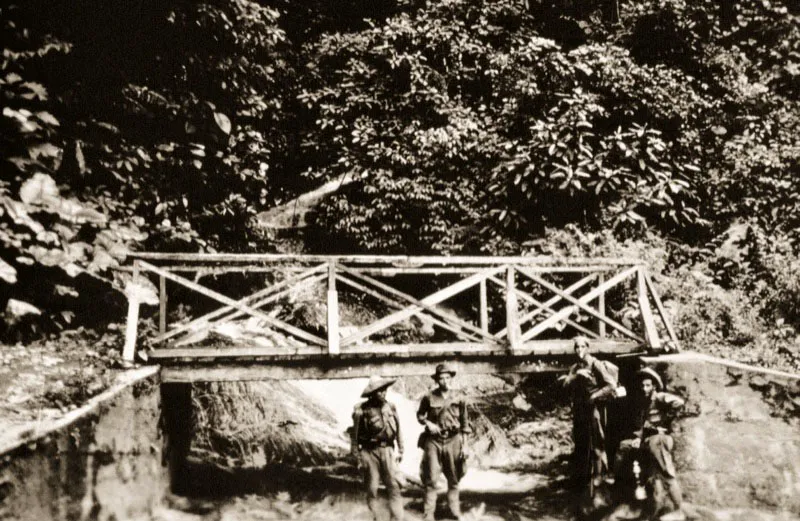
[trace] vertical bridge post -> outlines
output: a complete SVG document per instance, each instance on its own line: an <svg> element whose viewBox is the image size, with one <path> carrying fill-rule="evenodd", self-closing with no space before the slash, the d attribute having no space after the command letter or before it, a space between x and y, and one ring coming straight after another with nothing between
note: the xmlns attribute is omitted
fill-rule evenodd
<svg viewBox="0 0 800 521"><path fill-rule="evenodd" d="M657 349L661 347L661 344L658 332L652 312L649 299L649 295L646 280L646 273L641 265L637 271L638 292L637 290L640 311L645 330L645 336L651 349Z"/></svg>
<svg viewBox="0 0 800 521"><path fill-rule="evenodd" d="M605 291L600 293L598 300L598 311L602 316L606 317L606 312ZM602 320L598 320L598 334L601 339L605 339L607 334L606 327L606 323ZM598 286L603 287L605 280L605 275L603 272L599 272L598 277Z"/></svg>
<svg viewBox="0 0 800 521"><path fill-rule="evenodd" d="M518 305L515 284L515 272L514 267L509 265L506 272L506 307L507 331L510 347L513 351L519 348L521 334L518 313Z"/></svg>
<svg viewBox="0 0 800 521"><path fill-rule="evenodd" d="M489 331L488 305L487 290L487 284L486 279L481 279L479 287L479 301L480 323L481 330L488 334Z"/></svg>
<svg viewBox="0 0 800 521"><path fill-rule="evenodd" d="M338 294L336 288L336 283L335 262L330 262L328 272L327 312L328 354L340 354L339 335L338 300Z"/></svg>
<svg viewBox="0 0 800 521"><path fill-rule="evenodd" d="M128 312L127 316L125 340L123 351L123 360L133 362L135 357L139 310L139 287L140 269L139 260L134 260L132 280L126 291L128 302Z"/></svg>
<svg viewBox="0 0 800 521"><path fill-rule="evenodd" d="M162 275L159 278L159 334L163 336L166 332L167 302L166 278Z"/></svg>

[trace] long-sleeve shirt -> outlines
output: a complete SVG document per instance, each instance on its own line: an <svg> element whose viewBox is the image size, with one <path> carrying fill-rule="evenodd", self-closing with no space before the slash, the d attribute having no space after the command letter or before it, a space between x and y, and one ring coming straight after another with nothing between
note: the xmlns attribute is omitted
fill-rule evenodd
<svg viewBox="0 0 800 521"><path fill-rule="evenodd" d="M604 364L599 362L595 357L588 355L584 359L573 365L570 369L567 379L567 383L571 383L577 380L579 371L583 370L583 374L588 374L585 390L586 396L581 399L592 397L594 399L612 395L618 383L606 368Z"/></svg>
<svg viewBox="0 0 800 521"><path fill-rule="evenodd" d="M639 406L637 415L638 425L635 436L641 439L659 431L666 431L667 427L667 421L669 416L683 407L685 402L681 397L667 392L654 392L649 399L644 399Z"/></svg>
<svg viewBox="0 0 800 521"><path fill-rule="evenodd" d="M448 392L447 396L443 396L440 390L436 389L422 398L417 414L418 421L424 425L427 420L437 425L441 430L441 437L447 437L457 433L467 433L471 431L466 402L462 396L455 394L453 390Z"/></svg>
<svg viewBox="0 0 800 521"><path fill-rule="evenodd" d="M353 428L351 434L351 446L353 450L383 445L391 447L395 442L399 452L403 452L404 447L399 418L396 408L391 402L380 403L370 400L356 406L353 415Z"/></svg>

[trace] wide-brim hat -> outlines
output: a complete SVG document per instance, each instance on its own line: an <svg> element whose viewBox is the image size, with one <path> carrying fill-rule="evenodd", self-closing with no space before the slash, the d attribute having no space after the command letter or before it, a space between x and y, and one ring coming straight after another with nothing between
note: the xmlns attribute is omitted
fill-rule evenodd
<svg viewBox="0 0 800 521"><path fill-rule="evenodd" d="M447 363L443 363L436 366L435 372L432 376L433 379L438 379L440 375L445 374L449 374L454 377L457 373L455 367Z"/></svg>
<svg viewBox="0 0 800 521"><path fill-rule="evenodd" d="M367 397L377 391L387 388L397 381L395 379L379 377L380 376L372 376L369 380L367 385L361 395L363 397Z"/></svg>
<svg viewBox="0 0 800 521"><path fill-rule="evenodd" d="M663 390L664 386L661 378L657 372L654 369L647 367L641 369L636 373L639 380L650 379L653 381L658 390Z"/></svg>

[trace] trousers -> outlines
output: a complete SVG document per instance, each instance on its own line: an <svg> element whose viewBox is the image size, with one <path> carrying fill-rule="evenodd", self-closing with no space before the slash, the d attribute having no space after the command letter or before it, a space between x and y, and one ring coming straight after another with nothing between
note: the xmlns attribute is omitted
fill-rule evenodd
<svg viewBox="0 0 800 521"><path fill-rule="evenodd" d="M403 508L400 487L397 475L398 471L392 447L376 447L367 449L361 449L360 454L362 466L364 484L367 492L367 500L368 506L374 518L378 519L378 493L380 484L383 483L387 491L389 503L390 519L399 521L403 520Z"/></svg>

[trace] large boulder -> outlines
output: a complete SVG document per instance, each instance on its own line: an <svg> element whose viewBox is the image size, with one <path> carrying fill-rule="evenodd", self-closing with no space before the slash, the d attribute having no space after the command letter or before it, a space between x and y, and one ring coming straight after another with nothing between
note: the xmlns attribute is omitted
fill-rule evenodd
<svg viewBox="0 0 800 521"><path fill-rule="evenodd" d="M800 513L800 376L760 370L714 360L703 356L683 355L653 360L665 376L668 389L687 398L686 417L675 425L676 461L686 500L694 504L705 505L715 509L764 508Z"/></svg>

